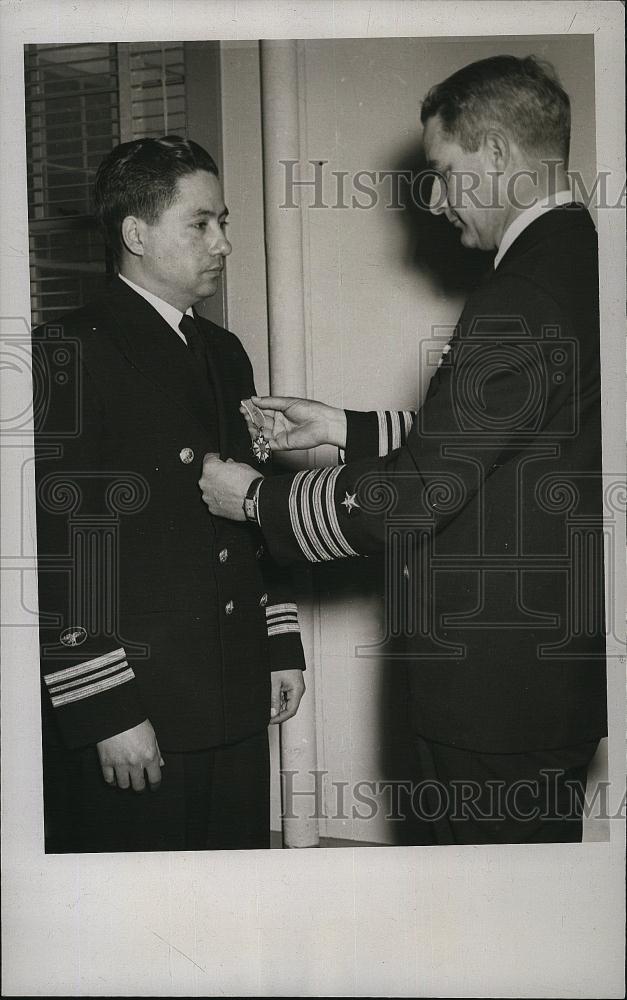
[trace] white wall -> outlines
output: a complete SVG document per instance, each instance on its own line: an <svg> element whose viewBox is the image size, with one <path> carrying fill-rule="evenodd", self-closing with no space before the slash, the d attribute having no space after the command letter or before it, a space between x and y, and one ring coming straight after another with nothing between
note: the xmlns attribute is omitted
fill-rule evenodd
<svg viewBox="0 0 627 1000"><path fill-rule="evenodd" d="M455 323L466 290L478 268L458 246L456 234L433 227L423 213L386 209L384 196L373 208L310 208L303 213L308 329L308 394L336 405L360 409L413 407L419 401L433 370L420 359L434 327ZM574 105L571 168L581 169L589 186L594 173L594 73L592 43L585 37L517 38L459 40L408 38L303 41L298 44L303 115L301 125L305 160L326 160L324 202L334 205L336 187L331 172L411 168L419 163L419 103L430 86L470 61L499 53L536 54L553 62ZM315 671L319 768L329 771L329 780L352 782L413 776L407 760L403 666L382 663L378 656L356 657L354 649L383 635L380 571L369 562L355 560L317 569L313 667ZM261 389L268 385L267 332L264 268L258 51L256 43L225 43L222 48L224 178L234 252L228 263L227 301L230 328L241 336L253 359ZM331 819L321 825L321 834L394 844L397 831L380 815L371 820ZM332 450L319 448L318 465L336 461ZM312 167L303 162L301 177L313 177ZM311 190L303 198L304 205L314 202ZM426 263L435 259L441 266L434 269Z"/></svg>

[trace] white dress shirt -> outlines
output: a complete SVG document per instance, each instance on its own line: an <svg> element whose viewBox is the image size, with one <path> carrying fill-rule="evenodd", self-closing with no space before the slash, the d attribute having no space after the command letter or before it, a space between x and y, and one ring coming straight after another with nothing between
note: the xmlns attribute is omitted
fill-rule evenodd
<svg viewBox="0 0 627 1000"><path fill-rule="evenodd" d="M514 242L529 225L543 215L558 206L572 203L574 199L570 190L565 189L538 201L515 218L505 231L494 262L494 267L497 268L504 255Z"/></svg>
<svg viewBox="0 0 627 1000"><path fill-rule="evenodd" d="M193 316L191 305L184 314L178 309L148 290L138 285L120 273L118 276L130 287L139 294L143 296L159 313L168 324L183 341L187 345L186 337L178 327L183 315Z"/></svg>

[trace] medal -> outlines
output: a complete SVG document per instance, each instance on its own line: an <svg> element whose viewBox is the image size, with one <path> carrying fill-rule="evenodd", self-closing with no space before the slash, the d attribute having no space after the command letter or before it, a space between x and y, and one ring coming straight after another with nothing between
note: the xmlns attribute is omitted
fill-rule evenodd
<svg viewBox="0 0 627 1000"><path fill-rule="evenodd" d="M271 448L268 439L264 436L263 427L259 425L258 421L253 414L250 407L246 401L242 401L242 404L245 408L251 420L257 431L257 436L253 439L252 450L255 457L258 462L263 463L267 462L271 455Z"/></svg>
<svg viewBox="0 0 627 1000"><path fill-rule="evenodd" d="M252 449L254 456L259 462L264 463L271 457L271 450L269 442L265 437L261 429L257 427L258 433L253 442Z"/></svg>

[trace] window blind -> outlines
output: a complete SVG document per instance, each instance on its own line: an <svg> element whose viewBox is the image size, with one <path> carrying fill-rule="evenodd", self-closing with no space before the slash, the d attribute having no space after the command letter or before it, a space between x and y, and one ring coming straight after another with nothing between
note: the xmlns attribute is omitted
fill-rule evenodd
<svg viewBox="0 0 627 1000"><path fill-rule="evenodd" d="M105 248L93 216L92 194L96 169L105 155L120 141L167 133L187 136L183 43L171 42L135 43L97 43L25 46L25 95L32 324L37 326L83 304L104 287L108 264Z"/></svg>

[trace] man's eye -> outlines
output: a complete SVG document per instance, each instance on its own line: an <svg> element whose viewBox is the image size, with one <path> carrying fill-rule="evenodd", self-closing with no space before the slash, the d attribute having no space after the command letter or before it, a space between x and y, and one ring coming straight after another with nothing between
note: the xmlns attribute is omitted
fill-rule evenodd
<svg viewBox="0 0 627 1000"><path fill-rule="evenodd" d="M193 224L193 227L198 229L202 229L206 228L207 224L205 221L204 221Z"/></svg>

